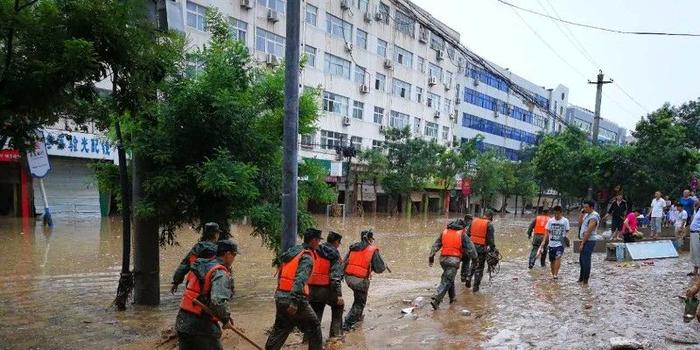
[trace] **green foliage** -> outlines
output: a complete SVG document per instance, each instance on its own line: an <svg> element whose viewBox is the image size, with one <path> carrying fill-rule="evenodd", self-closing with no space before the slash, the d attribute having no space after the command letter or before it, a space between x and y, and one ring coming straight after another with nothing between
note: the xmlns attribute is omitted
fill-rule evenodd
<svg viewBox="0 0 700 350"><path fill-rule="evenodd" d="M382 187L388 193L394 195L406 195L413 191L422 191L427 183L432 177L436 167L438 157L442 150L440 145L433 141L430 142L420 138L413 138L408 127L404 129L390 129L385 134L388 153L387 158L388 170L382 181Z"/></svg>
<svg viewBox="0 0 700 350"><path fill-rule="evenodd" d="M472 180L472 188L475 194L481 195L483 205L488 205L496 194L503 188L502 174L501 173L505 160L499 157L494 152L488 151L480 154L477 158L477 169Z"/></svg>
<svg viewBox="0 0 700 350"><path fill-rule="evenodd" d="M364 168L356 173L359 181L364 182L368 181L374 185L378 185L382 182L388 171L388 161L387 157L382 149L369 149L359 153L358 159L365 164Z"/></svg>
<svg viewBox="0 0 700 350"><path fill-rule="evenodd" d="M590 181L594 181L591 175L595 169L585 159L590 146L584 133L575 128L567 128L561 133L544 136L535 153L533 161L535 175L544 188L551 188L566 196L579 198L585 196Z"/></svg>

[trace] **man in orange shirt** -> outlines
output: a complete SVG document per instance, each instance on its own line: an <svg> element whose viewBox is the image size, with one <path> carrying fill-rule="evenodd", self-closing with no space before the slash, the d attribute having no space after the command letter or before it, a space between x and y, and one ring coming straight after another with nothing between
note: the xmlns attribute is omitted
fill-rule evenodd
<svg viewBox="0 0 700 350"><path fill-rule="evenodd" d="M543 209L541 213L532 221L527 231L528 239L532 238L532 245L527 268L532 269L535 264L538 251L543 242L546 231L546 224L550 218L548 209ZM540 256L540 263L543 268L546 264L546 254ZM544 247L542 251L547 252L547 242L544 242ZM531 237L534 231L534 238Z"/></svg>

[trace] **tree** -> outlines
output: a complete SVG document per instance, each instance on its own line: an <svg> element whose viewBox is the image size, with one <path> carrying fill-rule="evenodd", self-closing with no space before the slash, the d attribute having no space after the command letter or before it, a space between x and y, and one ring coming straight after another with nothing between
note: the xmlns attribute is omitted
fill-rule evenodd
<svg viewBox="0 0 700 350"><path fill-rule="evenodd" d="M584 133L577 129L571 127L558 134L547 135L543 137L542 141L537 147L533 161L535 172L535 176L544 187L556 190L560 195L578 198L585 196L593 170L584 160L583 156L587 149L591 147Z"/></svg>
<svg viewBox="0 0 700 350"><path fill-rule="evenodd" d="M194 53L191 58L203 64L201 70L190 75L184 74L174 75L162 89L163 98L155 114L157 119L153 125L145 125L144 133L151 136L140 140L138 147L148 151L155 164L146 175L143 209L161 220L161 243L174 243L176 229L185 224L199 226L210 221L218 222L227 238L230 220L249 216L254 227L254 231L270 249L278 250L280 246L281 223L280 219L282 171L281 164L284 76L282 67L271 69L257 67L253 62L246 47L242 43L232 40L226 24L220 14L210 12L208 18L212 39L208 46ZM312 133L318 110L317 104L318 91L313 90L303 93L300 100L300 134ZM301 167L314 174L307 174L313 183L300 187L300 202L313 198L319 177L310 167ZM299 215L301 232L314 223L301 205ZM304 195L304 188L311 192Z"/></svg>
<svg viewBox="0 0 700 350"><path fill-rule="evenodd" d="M482 211L488 207L495 196L501 188L501 179L500 174L502 161L493 151L488 151L480 154L477 158L477 162L475 174L472 180L472 186L474 193L479 194L481 198L481 205Z"/></svg>
<svg viewBox="0 0 700 350"><path fill-rule="evenodd" d="M377 210L377 186L381 184L388 170L388 160L383 149L371 149L360 152L358 159L365 164L364 170L358 173L358 176L361 182L369 181L373 187L374 198L372 210L374 215L376 216Z"/></svg>
<svg viewBox="0 0 700 350"><path fill-rule="evenodd" d="M684 126L689 141L690 141L694 148L700 150L700 99L691 101L674 108L674 113L676 117L676 121L681 125Z"/></svg>
<svg viewBox="0 0 700 350"><path fill-rule="evenodd" d="M524 213L526 202L526 198L532 198L537 193L539 188L535 178L534 169L531 163L527 162L522 162L518 163L514 163L515 168L514 172L516 183L514 190L515 200L515 214L517 214L518 202L517 202L519 195L522 199L522 209L521 214Z"/></svg>
<svg viewBox="0 0 700 350"><path fill-rule="evenodd" d="M453 185L456 176L466 174L477 155L477 144L482 138L480 135L461 144L458 149L443 148L438 157L435 172L435 176L443 186L443 190L442 194L443 198L445 214L448 215L450 206L449 201L450 196L448 191Z"/></svg>

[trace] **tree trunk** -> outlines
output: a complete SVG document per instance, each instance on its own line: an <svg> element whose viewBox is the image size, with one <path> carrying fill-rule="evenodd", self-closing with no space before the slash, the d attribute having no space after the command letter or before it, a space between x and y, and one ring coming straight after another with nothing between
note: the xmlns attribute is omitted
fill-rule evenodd
<svg viewBox="0 0 700 350"><path fill-rule="evenodd" d="M543 193L543 190L541 186L539 189L539 191L537 203L536 210L535 209L537 215L538 212L539 214L539 210L542 197Z"/></svg>
<svg viewBox="0 0 700 350"><path fill-rule="evenodd" d="M373 185L374 199L375 197L373 204L373 214L376 218L377 212L378 197L377 194L377 186L376 181L377 180L373 181Z"/></svg>
<svg viewBox="0 0 700 350"><path fill-rule="evenodd" d="M516 193L515 198L515 205L514 214L514 218L517 217L518 207L518 196Z"/></svg>
<svg viewBox="0 0 700 350"><path fill-rule="evenodd" d="M449 218L450 209L450 205L451 199L450 192L451 191L445 190L444 195L444 209L446 217L447 218Z"/></svg>
<svg viewBox="0 0 700 350"><path fill-rule="evenodd" d="M138 305L158 305L160 301L159 256L159 226L156 218L150 217L145 217L136 210L134 212L134 303ZM146 161L144 156L138 152L134 152L132 156L132 164L133 202L137 205L144 197L143 176L146 169Z"/></svg>
<svg viewBox="0 0 700 350"><path fill-rule="evenodd" d="M405 214L406 218L410 219L411 218L412 204L412 200L411 195L410 193L405 196L404 204Z"/></svg>
<svg viewBox="0 0 700 350"><path fill-rule="evenodd" d="M117 294L113 304L118 310L122 311L126 309L126 304L133 289L133 276L130 271L131 243L131 193L128 178L127 165L126 157L119 119L115 121L115 130L117 141L117 148L119 163L119 172L122 201L122 264L120 278L118 284ZM112 91L117 91L115 86Z"/></svg>
<svg viewBox="0 0 700 350"><path fill-rule="evenodd" d="M427 219L428 214L429 198L427 193L424 193L423 196L423 217Z"/></svg>

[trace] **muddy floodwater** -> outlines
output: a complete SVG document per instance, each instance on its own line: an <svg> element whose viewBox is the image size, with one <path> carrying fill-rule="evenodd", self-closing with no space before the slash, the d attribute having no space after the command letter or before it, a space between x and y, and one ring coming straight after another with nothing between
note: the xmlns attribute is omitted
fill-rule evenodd
<svg viewBox="0 0 700 350"><path fill-rule="evenodd" d="M641 342L645 349L700 349L700 323L682 323L682 303L678 298L692 281L685 274L691 270L686 253L675 259L628 263L605 262L603 254L594 254L591 282L588 287L578 286L578 255L569 250L565 253L559 281L551 281L548 268L527 269L527 256L530 247L525 231L529 219L496 218L496 243L504 257L499 274L489 281L487 275L480 293L475 294L457 285L457 302L451 305L445 302L437 312L428 305L407 316L400 314L407 302L421 296L428 299L437 285L441 271L438 263L432 268L427 267L427 255L431 245L448 220L443 217L404 219L380 217L376 218L330 219L320 216L316 218L322 230L333 229L343 234L343 254L362 229L372 228L383 255L393 272L373 276L364 321L340 343L328 344L333 349L609 349L611 337L624 337ZM182 290L171 296L168 286L175 267L198 237L191 229L182 229L177 236L181 245L161 249L161 305L157 307L130 307L127 311L117 312L109 308L115 294L121 259L121 222L114 218L55 218L56 227L51 230L10 219L0 219L0 349L149 349L158 346L161 331L173 325ZM242 250L234 265L236 296L231 308L236 322L256 342L263 344L274 317L272 254L250 235L251 227L234 224L232 231ZM251 349L236 336L225 334L224 348ZM299 336L294 334L288 339L289 349L304 349ZM352 302L352 294L346 287L344 294L347 309ZM328 334L328 315L323 322L324 336Z"/></svg>

